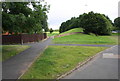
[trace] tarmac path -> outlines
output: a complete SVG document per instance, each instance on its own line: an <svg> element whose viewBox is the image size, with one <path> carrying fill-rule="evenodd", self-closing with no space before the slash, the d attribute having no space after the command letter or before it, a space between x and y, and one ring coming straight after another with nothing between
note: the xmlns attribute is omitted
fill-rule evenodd
<svg viewBox="0 0 120 81"><path fill-rule="evenodd" d="M118 70L118 58L120 61L119 57L120 59L118 51L118 46L116 46L118 45L114 46L110 48L109 49L104 51L96 57L91 61L79 68L72 73L62 79L116 79L120 78L118 74L119 73Z"/></svg>
<svg viewBox="0 0 120 81"><path fill-rule="evenodd" d="M11 58L7 60L2 63L2 79L18 79L28 68L36 58L37 57L40 55L49 44L51 42L52 38L48 38L48 39L42 42L37 43L25 44L26 45L30 45L31 47L17 55L12 57Z"/></svg>
<svg viewBox="0 0 120 81"><path fill-rule="evenodd" d="M48 45L57 46L90 46L103 47L111 47L115 45L99 45L87 44L50 44Z"/></svg>

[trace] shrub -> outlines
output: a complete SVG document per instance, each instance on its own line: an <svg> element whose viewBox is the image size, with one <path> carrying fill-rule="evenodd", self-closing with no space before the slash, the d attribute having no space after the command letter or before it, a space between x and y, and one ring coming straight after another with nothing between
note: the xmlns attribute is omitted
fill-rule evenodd
<svg viewBox="0 0 120 81"><path fill-rule="evenodd" d="M82 15L80 22L81 27L83 27L84 31L83 29L84 33L89 34L89 33L93 33L97 35L111 35L111 31L113 26L112 25L111 23L104 15L96 13L90 12L87 14L86 13Z"/></svg>

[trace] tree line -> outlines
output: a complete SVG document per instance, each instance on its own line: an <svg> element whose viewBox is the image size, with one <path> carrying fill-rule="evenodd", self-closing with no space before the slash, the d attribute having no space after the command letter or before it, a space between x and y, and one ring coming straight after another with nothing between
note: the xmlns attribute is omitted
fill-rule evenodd
<svg viewBox="0 0 120 81"><path fill-rule="evenodd" d="M83 15L79 15L79 17L73 17L69 20L66 20L68 21L62 23L59 29L60 34L61 33L74 28L81 28L79 27L83 28L84 33L88 34L93 33L96 35L111 35L112 30L115 30L120 28L120 19L119 17L114 20L114 22L113 24L109 17L103 14L98 13L94 13L92 10L91 12L82 14Z"/></svg>
<svg viewBox="0 0 120 81"><path fill-rule="evenodd" d="M50 8L49 4L48 6L47 3L43 1L44 2L3 2L2 5L2 30L3 34L5 32L13 33L14 32L15 34L24 33L40 33L44 31L42 30L47 31L48 31L48 27L47 20L48 19L47 14ZM32 6L32 8L29 7Z"/></svg>

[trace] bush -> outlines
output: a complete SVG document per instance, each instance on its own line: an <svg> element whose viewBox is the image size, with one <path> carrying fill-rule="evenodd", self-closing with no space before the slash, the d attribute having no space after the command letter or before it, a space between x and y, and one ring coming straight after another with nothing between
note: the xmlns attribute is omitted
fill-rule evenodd
<svg viewBox="0 0 120 81"><path fill-rule="evenodd" d="M84 13L86 14L83 14L80 20L80 24L82 28L83 26L84 32L84 33L89 34L89 33L93 33L97 35L111 35L112 27L113 27L111 23L104 15L96 13L90 12L88 14Z"/></svg>
<svg viewBox="0 0 120 81"><path fill-rule="evenodd" d="M53 30L51 27L49 31L50 31L50 35L53 31Z"/></svg>
<svg viewBox="0 0 120 81"><path fill-rule="evenodd" d="M120 30L120 17L118 17L114 20L114 24L116 28L116 30Z"/></svg>
<svg viewBox="0 0 120 81"><path fill-rule="evenodd" d="M73 17L69 20L67 20L67 21L62 23L59 29L60 34L61 33L69 30L75 28L79 28L79 22L78 24L79 19L75 17Z"/></svg>

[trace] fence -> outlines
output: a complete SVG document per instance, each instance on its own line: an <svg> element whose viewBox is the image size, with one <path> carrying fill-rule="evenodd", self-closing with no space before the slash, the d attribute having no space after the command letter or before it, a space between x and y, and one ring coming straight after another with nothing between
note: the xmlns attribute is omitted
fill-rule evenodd
<svg viewBox="0 0 120 81"><path fill-rule="evenodd" d="M26 34L12 35L2 35L2 44L21 44L31 42L37 42L46 38L47 38L47 34L45 33L41 34Z"/></svg>

